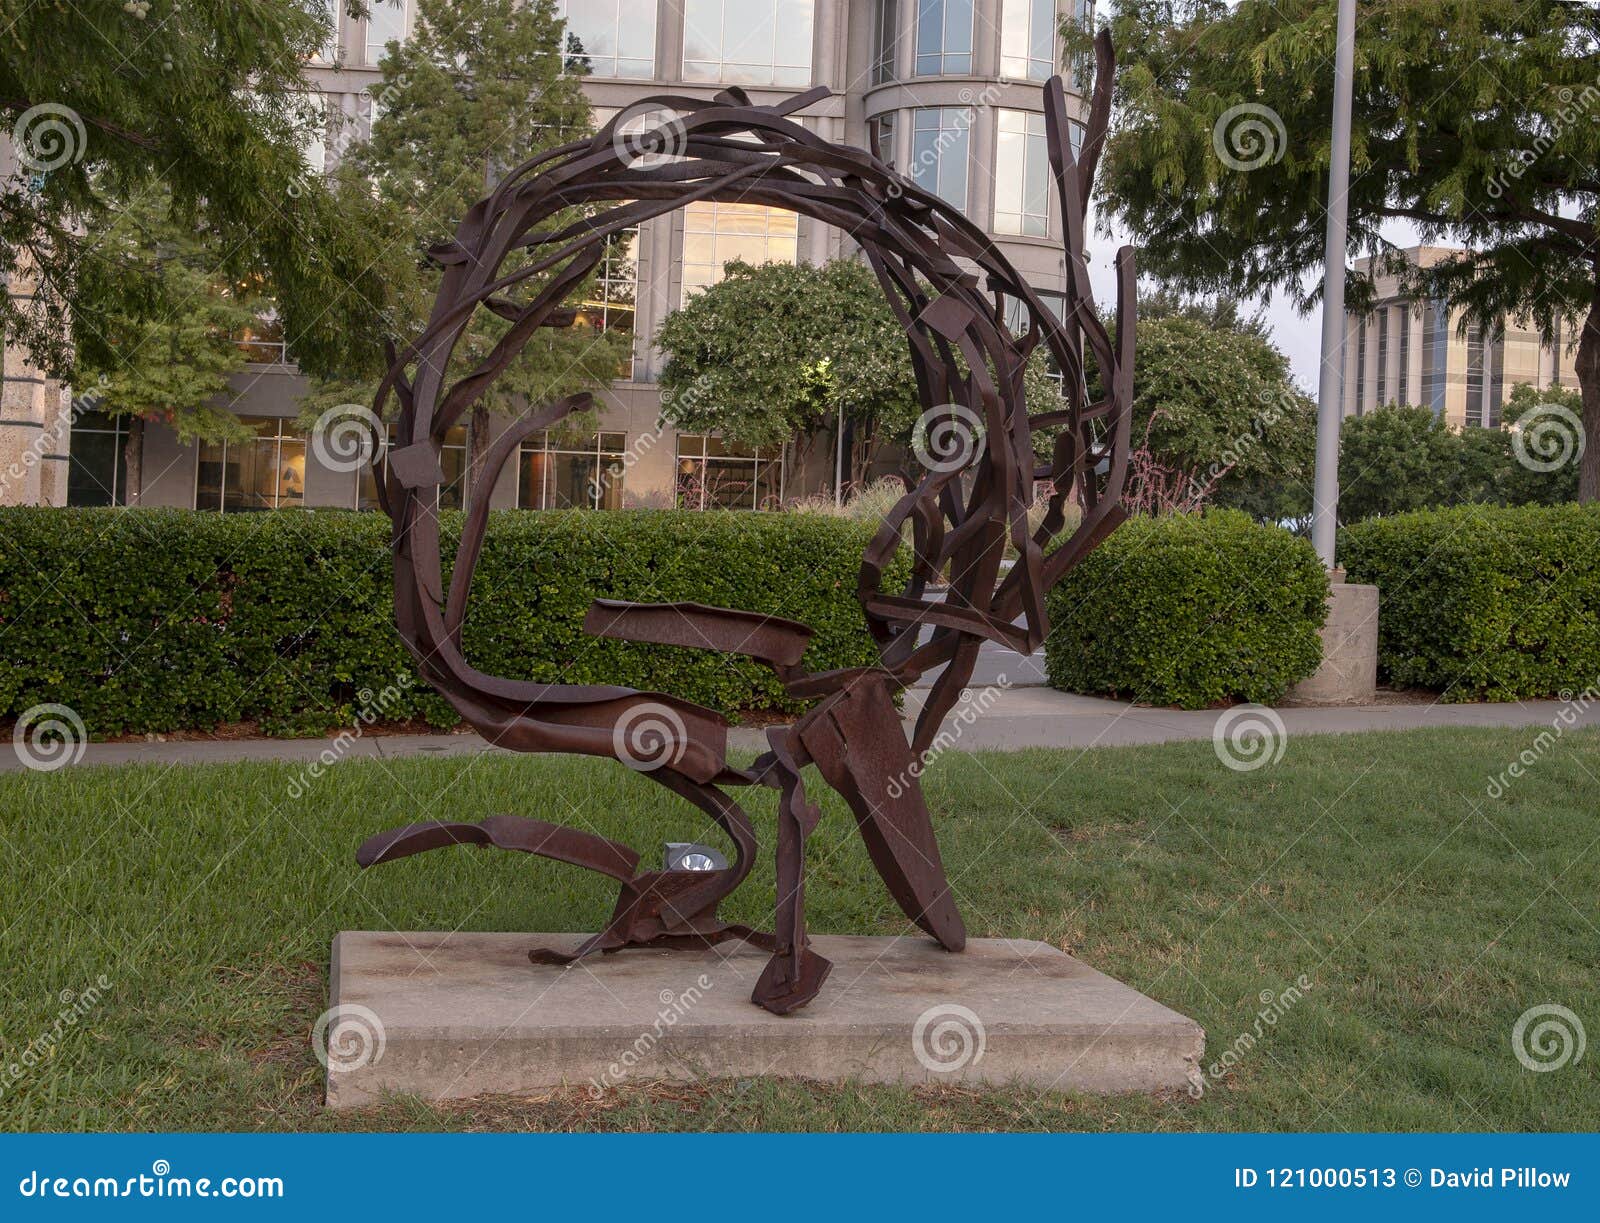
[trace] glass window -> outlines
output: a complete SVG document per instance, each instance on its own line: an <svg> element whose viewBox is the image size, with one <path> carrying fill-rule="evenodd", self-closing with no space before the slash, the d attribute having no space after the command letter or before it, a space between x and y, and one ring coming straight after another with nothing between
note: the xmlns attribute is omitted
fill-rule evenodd
<svg viewBox="0 0 1600 1223"><path fill-rule="evenodd" d="M1482 330L1476 323L1470 323L1466 335L1466 391L1465 424L1486 424L1487 410L1484 398L1484 369L1485 347Z"/></svg>
<svg viewBox="0 0 1600 1223"><path fill-rule="evenodd" d="M1438 416L1444 412L1449 346L1449 314L1447 305L1443 300L1431 299L1425 304L1423 322L1423 347L1422 406L1427 406Z"/></svg>
<svg viewBox="0 0 1600 1223"><path fill-rule="evenodd" d="M1397 400L1400 406L1406 406L1409 402L1410 342L1412 311L1409 306L1403 305L1398 309L1399 321L1399 329L1397 339Z"/></svg>
<svg viewBox="0 0 1600 1223"><path fill-rule="evenodd" d="M870 119L868 124L869 140L869 151L881 161L892 168L895 164L896 155L895 144L895 112L888 112Z"/></svg>
<svg viewBox="0 0 1600 1223"><path fill-rule="evenodd" d="M438 508L460 510L464 504L465 482L468 466L468 427L455 425L446 434L441 449L440 459L445 478L439 494ZM357 470L357 508L361 510L376 510L381 508L377 496L373 467L367 463ZM392 446L396 440L396 427L392 422L387 428L387 443ZM387 445L379 466L382 474L386 479L388 453Z"/></svg>
<svg viewBox="0 0 1600 1223"><path fill-rule="evenodd" d="M338 0L321 0L319 16L323 17L329 24L328 38L314 54L314 58L320 62L332 64L340 60L340 25L344 5Z"/></svg>
<svg viewBox="0 0 1600 1223"><path fill-rule="evenodd" d="M918 0L915 73L919 76L968 74L972 72L974 13L972 0Z"/></svg>
<svg viewBox="0 0 1600 1223"><path fill-rule="evenodd" d="M293 431L293 421L287 418L242 417L240 421L256 435L246 442L203 442L198 458L195 509L228 512L253 512L304 504L305 440Z"/></svg>
<svg viewBox="0 0 1600 1223"><path fill-rule="evenodd" d="M609 244L596 275L593 298L582 302L578 319L599 330L626 333L629 345L618 372L618 378L632 380L634 367L632 344L638 282L636 254L639 240L639 227L633 226L619 232Z"/></svg>
<svg viewBox="0 0 1600 1223"><path fill-rule="evenodd" d="M1376 362L1376 405L1380 407L1386 406L1388 402L1387 368L1388 348L1388 310L1381 308L1376 312L1377 339Z"/></svg>
<svg viewBox="0 0 1600 1223"><path fill-rule="evenodd" d="M69 439L68 485L67 504L71 506L101 506L126 504L125 448L129 430L128 417L96 411L82 411L74 416Z"/></svg>
<svg viewBox="0 0 1600 1223"><path fill-rule="evenodd" d="M1355 387L1355 413L1358 417L1363 414L1366 364L1366 319L1358 319L1356 323L1357 331L1357 357Z"/></svg>
<svg viewBox="0 0 1600 1223"><path fill-rule="evenodd" d="M998 112L995 184L994 233L1046 237L1049 232L1049 167L1044 114L1002 109Z"/></svg>
<svg viewBox="0 0 1600 1223"><path fill-rule="evenodd" d="M754 265L774 262L793 263L797 260L798 214L760 205L697 201L684 209L683 298L722 279L725 263L736 259Z"/></svg>
<svg viewBox="0 0 1600 1223"><path fill-rule="evenodd" d="M676 492L677 507L696 510L721 509L772 509L781 507L783 494L783 467L781 451L761 450L738 446L717 437L705 435L679 435Z"/></svg>
<svg viewBox="0 0 1600 1223"><path fill-rule="evenodd" d="M371 0L367 22L364 63L375 66L382 60L387 44L392 41L404 41L407 30L407 0Z"/></svg>
<svg viewBox="0 0 1600 1223"><path fill-rule="evenodd" d="M274 313L270 312L236 333L231 337L244 354L246 360L253 363L282 364L286 362L286 351L281 322Z"/></svg>
<svg viewBox="0 0 1600 1223"><path fill-rule="evenodd" d="M558 0L557 13L566 20L565 44L566 62L569 69L582 65L593 77L647 79L655 77L656 0Z"/></svg>
<svg viewBox="0 0 1600 1223"><path fill-rule="evenodd" d="M577 439L567 438L555 433L539 433L523 441L519 456L518 507L526 509L621 509L625 474L626 433L604 432Z"/></svg>
<svg viewBox="0 0 1600 1223"><path fill-rule="evenodd" d="M804 87L810 83L815 0L683 0L684 24L683 74L686 81L749 85Z"/></svg>
<svg viewBox="0 0 1600 1223"><path fill-rule="evenodd" d="M1001 37L1001 76L1014 79L1044 81L1054 74L1056 66L1056 0L1005 0L1002 14Z"/></svg>
<svg viewBox="0 0 1600 1223"><path fill-rule="evenodd" d="M875 18L872 81L875 85L896 79L895 62L898 38L898 0L879 0Z"/></svg>
<svg viewBox="0 0 1600 1223"><path fill-rule="evenodd" d="M971 112L960 108L925 108L914 111L911 177L917 185L937 195L964 211L967 201L968 136L971 120Z"/></svg>

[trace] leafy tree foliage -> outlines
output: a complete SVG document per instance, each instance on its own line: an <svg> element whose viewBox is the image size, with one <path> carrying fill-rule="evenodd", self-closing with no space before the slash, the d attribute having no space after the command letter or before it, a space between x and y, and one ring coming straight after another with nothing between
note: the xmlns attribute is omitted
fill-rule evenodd
<svg viewBox="0 0 1600 1223"><path fill-rule="evenodd" d="M170 347L126 344L130 331L164 329L180 271L164 261L161 232L188 231L206 244L178 261L185 269L209 262L208 283L251 284L271 293L297 359L306 369L331 371L345 365L363 306L376 290L367 229L336 204L318 182L305 180L303 150L321 119L301 76L301 65L328 37L330 14L325 0L135 0L126 3L0 2L0 110L20 172L0 187L0 275L15 275L35 292L0 299L0 330L50 375L88 386L103 377L137 382L160 376L154 365L170 358ZM130 241L134 232L150 234L157 244L141 250ZM141 217L135 231L117 225L129 209ZM148 359L151 367L133 374L123 368Z"/></svg>
<svg viewBox="0 0 1600 1223"><path fill-rule="evenodd" d="M663 419L686 431L717 431L738 443L773 448L794 440L803 447L816 434L833 430L841 407L852 438L851 481L855 484L884 446L909 442L922 412L906 337L870 267L854 259L836 259L821 265L728 263L723 280L692 296L659 327L655 341L668 358L661 375ZM1041 355L1028 369L1026 389L1031 412L1045 411L1060 396Z"/></svg>
<svg viewBox="0 0 1600 1223"><path fill-rule="evenodd" d="M1528 447L1515 445L1516 431L1526 421L1531 425L1554 404L1574 414L1581 402L1579 393L1555 387L1543 391L1526 384L1515 387L1504 415L1506 429L1470 428L1455 432L1427 407L1391 405L1344 421L1341 439L1339 516L1345 523L1414 510L1477 503L1504 505L1553 504L1572 500L1576 494L1576 465L1567 462L1548 472L1527 463Z"/></svg>
<svg viewBox="0 0 1600 1223"><path fill-rule="evenodd" d="M427 256L428 248L451 238L460 219L504 174L540 152L592 133L591 116L579 76L567 71L561 52L562 25L551 0L476 0L469 5L419 0L412 37L402 44L391 43L380 65L382 85L374 89L382 104L368 141L349 147L336 173L336 197L355 214L367 210L380 241L382 295L371 304L373 315L359 359L339 377L318 383L305 409L312 416L334 402L368 402L386 363L381 343L385 334L401 345L422 331L442 274ZM571 328L541 328L501 376L480 408L504 411L606 384L616 377L632 335L599 331L581 313ZM510 323L481 309L456 350L463 369L485 357L509 329ZM519 295L534 296L558 268L518 285ZM502 267L502 275L525 265L527 256L512 257ZM576 211L547 223L552 229L579 217ZM593 277L573 298L593 293ZM613 252L618 259L632 256L620 243Z"/></svg>
<svg viewBox="0 0 1600 1223"><path fill-rule="evenodd" d="M1455 301L1483 326L1525 316L1548 335L1558 319L1584 323L1577 356L1587 437L1600 440L1600 247L1595 226L1600 194L1600 9L1574 0L1361 0L1357 19L1352 170L1348 199L1353 249L1391 257L1381 227L1398 218L1414 223L1427 243L1459 243L1475 253L1417 272L1393 262L1412 291ZM1323 218L1329 168L1336 2L1330 0L1120 0L1111 23L1119 52L1117 124L1099 178L1100 199L1139 239L1143 267L1198 291L1252 294L1281 290L1304 306L1319 297ZM1600 496L1600 444L1586 448L1579 483L1585 500ZM1355 281L1351 289L1357 306L1371 299L1371 282ZM1075 47L1084 37L1069 24L1063 32Z"/></svg>

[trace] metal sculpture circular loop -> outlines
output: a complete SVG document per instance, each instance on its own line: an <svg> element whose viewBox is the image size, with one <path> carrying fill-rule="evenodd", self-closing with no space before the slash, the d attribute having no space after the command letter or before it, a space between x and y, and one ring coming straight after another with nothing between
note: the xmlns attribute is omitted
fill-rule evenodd
<svg viewBox="0 0 1600 1223"><path fill-rule="evenodd" d="M1047 590L1122 522L1132 384L1134 276L1131 247L1117 252L1118 322L1115 343L1094 310L1084 257L1084 213L1109 114L1113 59L1106 35L1097 42L1097 83L1081 158L1072 153L1060 78L1043 87L1048 146L1066 252L1065 309L1055 316L983 232L953 207L862 150L822 139L793 117L829 94L820 88L773 106L755 105L737 88L709 100L666 95L635 104L591 137L556 148L515 169L461 221L454 239L431 252L445 270L427 329L392 359L373 407L381 416L392 394L399 406L379 493L393 524L396 624L422 675L489 741L517 750L593 754L640 768L631 730L642 725L671 727L643 772L717 820L736 846L734 864L719 870L638 872L638 856L624 845L536 819L497 815L474 825L435 820L371 837L357 856L363 866L462 841L534 853L608 873L623 885L610 922L575 954L653 943L700 945L741 937L773 950L753 1001L782 1013L814 998L829 968L806 944L801 901L804 841L819 817L800 779L809 763L851 806L875 867L906 916L954 951L966 937L942 867L916 764L966 685L983 641L1030 653L1048 634ZM813 702L793 724L767 730L770 751L745 770L728 763L725 719L686 700L621 687L532 683L482 674L463 656L461 634L494 483L525 437L592 403L587 394L532 406L491 445L470 481L467 516L447 589L444 584L437 511L443 437L484 394L539 327L571 325L567 296L593 275L615 235L697 201L753 203L790 210L847 233L873 269L909 343L932 461L912 470L863 557L857 592L881 656L875 666L814 674L803 667L807 625L728 608L595 602L584 621L589 634L746 654L771 666L792 696ZM771 935L720 921L716 907L748 874L756 844L750 821L723 786L767 785L780 791L777 925ZM1024 366L1042 345L1062 375L1063 399L1030 416L1024 393ZM479 309L510 324L492 351L464 372L453 369L459 342ZM895 692L940 666L908 745L892 700ZM914 565L907 588L885 592L884 573L910 527ZM1043 523L1028 526L1037 482L1051 486ZM1087 400L1086 349L1105 396ZM1069 498L1083 513L1060 546ZM1053 437L1050 461L1035 458L1035 435ZM534 950L536 964L572 958Z"/></svg>

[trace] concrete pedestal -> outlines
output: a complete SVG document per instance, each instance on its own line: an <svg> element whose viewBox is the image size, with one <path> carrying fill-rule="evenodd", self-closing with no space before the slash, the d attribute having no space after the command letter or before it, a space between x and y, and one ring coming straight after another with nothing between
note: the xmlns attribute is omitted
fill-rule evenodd
<svg viewBox="0 0 1600 1223"><path fill-rule="evenodd" d="M1289 689L1282 703L1289 705L1333 706L1371 704L1375 701L1377 678L1379 594L1377 586L1345 584L1341 571L1337 572L1330 588L1327 618L1321 631L1323 660L1315 674Z"/></svg>
<svg viewBox="0 0 1600 1223"><path fill-rule="evenodd" d="M526 957L530 947L576 947L581 935L342 932L333 947L327 1098L334 1109L366 1105L391 1092L440 1099L523 1093L564 1085L600 1088L655 1080L774 1075L832 1081L1027 1084L1041 1089L1101 1093L1184 1088L1203 1054L1204 1034L1197 1024L1044 943L977 939L955 955L924 939L817 936L813 946L834 965L821 994L807 1009L787 1017L772 1016L748 1000L767 953L736 942L705 951L630 950L567 967L535 966Z"/></svg>

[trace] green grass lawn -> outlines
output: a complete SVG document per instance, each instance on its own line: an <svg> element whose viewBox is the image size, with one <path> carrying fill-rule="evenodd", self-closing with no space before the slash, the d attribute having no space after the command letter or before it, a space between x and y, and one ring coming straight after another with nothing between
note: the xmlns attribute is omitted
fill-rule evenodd
<svg viewBox="0 0 1600 1223"><path fill-rule="evenodd" d="M33 1043L35 1064L0 1074L0 1127L7 1129L371 1129L375 1128L1324 1130L1355 1129L1523 1130L1600 1128L1600 1048L1558 1071L1531 1073L1512 1055L1511 1028L1527 1007L1555 1002L1574 1010L1600 1042L1600 731L1568 734L1498 801L1485 797L1485 783L1534 740L1532 730L1477 730L1294 739L1280 763L1241 775L1220 766L1209 742L1108 750L943 756L925 782L970 934L1045 939L1198 1020L1208 1032L1208 1063L1257 1025L1260 997L1307 977L1312 988L1196 1101L1187 1096L1094 1098L955 1088L830 1087L768 1080L626 1087L593 1101L581 1089L442 1108L403 1099L361 1114L327 1114L308 1033L325 1004L330 938L341 928L570 930L594 928L610 910L612 884L571 867L463 848L358 873L352 851L366 834L417 818L513 812L579 824L630 842L652 860L663 839L713 839L702 820L655 785L607 761L496 757L344 763L291 799L296 764L83 769L0 775L3 1064ZM813 931L897 934L908 928L877 881L842 803L826 794L807 886ZM727 916L769 926L770 860ZM765 844L771 844L772 796L750 796ZM76 1005L85 1014L49 1041L58 1013ZM103 974L104 997L85 1002Z"/></svg>

